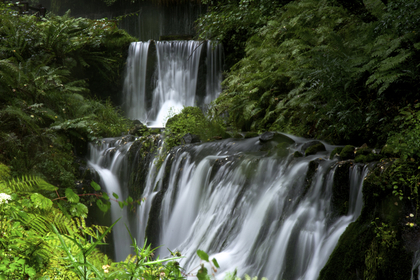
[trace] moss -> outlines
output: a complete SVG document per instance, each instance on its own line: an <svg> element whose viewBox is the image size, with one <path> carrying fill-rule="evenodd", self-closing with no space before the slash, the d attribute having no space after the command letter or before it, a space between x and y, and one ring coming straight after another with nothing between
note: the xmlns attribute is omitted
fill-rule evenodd
<svg viewBox="0 0 420 280"><path fill-rule="evenodd" d="M354 153L355 147L351 145L346 145L342 150L340 153L340 157L343 159L354 159Z"/></svg>
<svg viewBox="0 0 420 280"><path fill-rule="evenodd" d="M343 147L338 147L334 149L330 154L330 159L333 159L336 155L340 156L339 155L343 149Z"/></svg>
<svg viewBox="0 0 420 280"><path fill-rule="evenodd" d="M293 155L295 158L303 157L303 154L298 151L295 151Z"/></svg>
<svg viewBox="0 0 420 280"><path fill-rule="evenodd" d="M325 145L320 142L316 142L318 143L315 143L309 147L305 149L305 156L312 155L313 155L321 151L326 151Z"/></svg>
<svg viewBox="0 0 420 280"><path fill-rule="evenodd" d="M246 139L256 137L260 135L256 132L249 131L251 132L246 132L246 133L244 137Z"/></svg>

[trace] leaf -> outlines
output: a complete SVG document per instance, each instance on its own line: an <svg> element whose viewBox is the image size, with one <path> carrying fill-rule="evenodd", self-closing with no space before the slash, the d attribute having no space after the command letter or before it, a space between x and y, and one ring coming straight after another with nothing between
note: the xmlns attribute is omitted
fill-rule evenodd
<svg viewBox="0 0 420 280"><path fill-rule="evenodd" d="M101 211L105 213L108 211L109 207L108 205L103 203L102 200L98 199L96 202L96 204Z"/></svg>
<svg viewBox="0 0 420 280"><path fill-rule="evenodd" d="M79 201L79 196L75 193L74 192L71 188L66 188L65 192L65 196L66 196L69 202L74 203L78 203Z"/></svg>
<svg viewBox="0 0 420 280"><path fill-rule="evenodd" d="M109 197L107 193L104 193L102 194L104 199L109 200Z"/></svg>
<svg viewBox="0 0 420 280"><path fill-rule="evenodd" d="M200 258L200 259L205 261L208 262L209 262L209 258L208 254L201 250L197 250L197 254Z"/></svg>
<svg viewBox="0 0 420 280"><path fill-rule="evenodd" d="M93 181L92 180L91 185L94 189L96 191L100 191L101 190L101 186L95 182Z"/></svg>
<svg viewBox="0 0 420 280"><path fill-rule="evenodd" d="M208 275L208 273L207 269L203 266L198 270L197 274L197 278L200 280L206 280L210 279Z"/></svg>
<svg viewBox="0 0 420 280"><path fill-rule="evenodd" d="M120 201L118 202L121 209L123 209L125 204L123 203L125 202Z"/></svg>
<svg viewBox="0 0 420 280"><path fill-rule="evenodd" d="M113 197L117 199L119 199L119 197L116 193L112 193Z"/></svg>
<svg viewBox="0 0 420 280"><path fill-rule="evenodd" d="M48 210L51 209L52 205L53 204L51 200L38 193L32 193L30 197L31 200L34 205L35 208L39 208L44 210Z"/></svg>
<svg viewBox="0 0 420 280"><path fill-rule="evenodd" d="M212 261L216 268L220 268L220 267L216 259L214 258L213 257Z"/></svg>

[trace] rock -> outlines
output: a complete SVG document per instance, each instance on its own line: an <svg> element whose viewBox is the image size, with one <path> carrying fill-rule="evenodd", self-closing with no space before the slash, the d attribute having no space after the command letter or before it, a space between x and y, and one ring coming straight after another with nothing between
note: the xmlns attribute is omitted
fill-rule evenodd
<svg viewBox="0 0 420 280"><path fill-rule="evenodd" d="M303 157L303 154L298 151L295 151L293 155L293 157L297 158L302 157Z"/></svg>
<svg viewBox="0 0 420 280"><path fill-rule="evenodd" d="M344 149L340 152L340 156L343 160L348 159L354 159L355 155L354 150L355 152L355 147L351 145L348 145L343 148Z"/></svg>
<svg viewBox="0 0 420 280"><path fill-rule="evenodd" d="M332 159L337 156L338 157L339 157L341 152L343 149L343 147L338 147L336 148L332 151L330 155L330 159Z"/></svg>
<svg viewBox="0 0 420 280"><path fill-rule="evenodd" d="M197 143L201 142L200 136L189 133L186 133L181 139L181 144L186 144Z"/></svg>
<svg viewBox="0 0 420 280"><path fill-rule="evenodd" d="M305 156L312 155L313 155L320 151L326 151L326 149L324 145L319 141L310 141L312 142L305 143L302 147L302 151L304 151Z"/></svg>
<svg viewBox="0 0 420 280"><path fill-rule="evenodd" d="M245 139L256 137L259 135L257 132L246 132L246 134L244 136Z"/></svg>

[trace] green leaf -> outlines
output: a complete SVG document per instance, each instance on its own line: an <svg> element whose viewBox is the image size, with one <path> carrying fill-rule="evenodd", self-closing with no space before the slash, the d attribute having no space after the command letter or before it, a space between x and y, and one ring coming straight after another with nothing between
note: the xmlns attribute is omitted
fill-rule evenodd
<svg viewBox="0 0 420 280"><path fill-rule="evenodd" d="M203 266L198 270L197 274L197 278L200 280L207 280L211 278L208 276L208 272L206 268Z"/></svg>
<svg viewBox="0 0 420 280"><path fill-rule="evenodd" d="M41 208L39 209L47 210L51 209L52 205L53 204L51 200L38 193L35 193L31 194L30 198L35 208Z"/></svg>
<svg viewBox="0 0 420 280"><path fill-rule="evenodd" d="M103 203L102 200L98 199L97 201L96 199L96 204L101 211L105 213L108 211L109 207L108 205Z"/></svg>
<svg viewBox="0 0 420 280"><path fill-rule="evenodd" d="M104 193L102 194L104 199L109 200L110 199L107 193Z"/></svg>
<svg viewBox="0 0 420 280"><path fill-rule="evenodd" d="M74 192L71 188L66 188L65 192L65 196L66 196L69 202L74 203L78 203L79 201L79 196L75 193Z"/></svg>
<svg viewBox="0 0 420 280"><path fill-rule="evenodd" d="M220 267L216 259L214 258L213 257L212 261L214 265L216 268L220 268Z"/></svg>
<svg viewBox="0 0 420 280"><path fill-rule="evenodd" d="M118 201L120 202L118 202L121 209L125 208L124 207L124 202Z"/></svg>
<svg viewBox="0 0 420 280"><path fill-rule="evenodd" d="M117 199L119 199L119 197L116 193L112 193L113 197Z"/></svg>
<svg viewBox="0 0 420 280"><path fill-rule="evenodd" d="M205 261L208 262L209 262L209 258L208 254L201 250L197 250L197 254L200 258L200 259Z"/></svg>
<svg viewBox="0 0 420 280"><path fill-rule="evenodd" d="M100 191L101 190L101 186L95 182L93 181L92 180L91 185L94 189L96 191Z"/></svg>

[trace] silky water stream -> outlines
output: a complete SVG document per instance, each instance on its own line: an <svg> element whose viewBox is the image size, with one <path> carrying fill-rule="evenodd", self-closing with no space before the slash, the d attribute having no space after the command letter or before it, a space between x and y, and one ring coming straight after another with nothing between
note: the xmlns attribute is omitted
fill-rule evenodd
<svg viewBox="0 0 420 280"><path fill-rule="evenodd" d="M338 183L334 178L342 163L328 158L328 153L333 147L326 145L327 151L311 156L296 158L293 152L302 150L309 140L283 135L293 140L287 148L279 149L276 140L265 142L258 137L247 139L228 139L210 143L187 145L172 149L158 171L152 159L146 164L146 174L141 197L146 199L136 211L135 219L127 220L127 209L120 209L117 204L112 206L112 219L123 218L113 230L116 260L123 260L129 252L130 241L124 223L134 232L140 244L146 236L155 245L163 245L157 252L162 257L168 255L168 249L181 252L186 256L180 264L188 271L200 263L195 253L197 249L204 250L217 259L221 267L217 275L222 278L225 273L237 269L239 274L245 273L276 279L316 279L347 225L359 216L362 206L362 183L367 171L364 165L353 165L349 168L347 182L341 183L348 186L348 212L339 216L333 206L333 186ZM128 160L140 151L130 151L133 142L122 139L104 139L100 146L91 146L91 164L101 177L101 184L109 193L116 192L121 198L128 197L127 186L130 175L126 171L134 172Z"/></svg>
<svg viewBox="0 0 420 280"><path fill-rule="evenodd" d="M226 273L237 270L239 275L247 274L272 279L316 279L347 226L359 216L362 206L362 182L367 173L367 166L340 162L328 159L333 147L325 143L326 151L303 157L294 157L296 151L303 153L312 140L276 133L272 140L258 137L246 139L228 139L207 143L179 146L170 151L159 168L155 165L157 152L144 154L143 139L136 139L131 136L103 139L100 145L91 144L89 164L98 172L103 189L109 193L116 192L121 200L134 193L145 200L133 214L113 203L111 211L112 220L123 217L113 230L113 235L116 261L123 260L130 252L130 241L125 224L141 245L145 238L155 247L161 246L158 250L159 257L166 257L170 251L180 251L185 257L179 263L189 273L201 262L196 254L197 249L203 250L216 259L221 267L215 277L222 279ZM219 61L219 53L207 54L217 49L208 47L204 65L205 87L197 83L200 67L198 50L204 46L188 41L183 48L177 43L154 42L158 59L173 57L162 65L158 63L154 70L153 86L147 90L148 77L137 82L136 75L147 76L145 54L150 53L150 42L144 43L133 43L130 49L133 59L143 56L137 63L129 60L124 92L125 108L130 118L142 120L159 126L161 111L167 111L164 104L196 105L194 99L204 103L214 99L220 92L221 66L210 66L212 60ZM348 199L345 213L339 211L335 204L334 189L345 189ZM160 144L159 136L155 135L153 140L157 148Z"/></svg>

